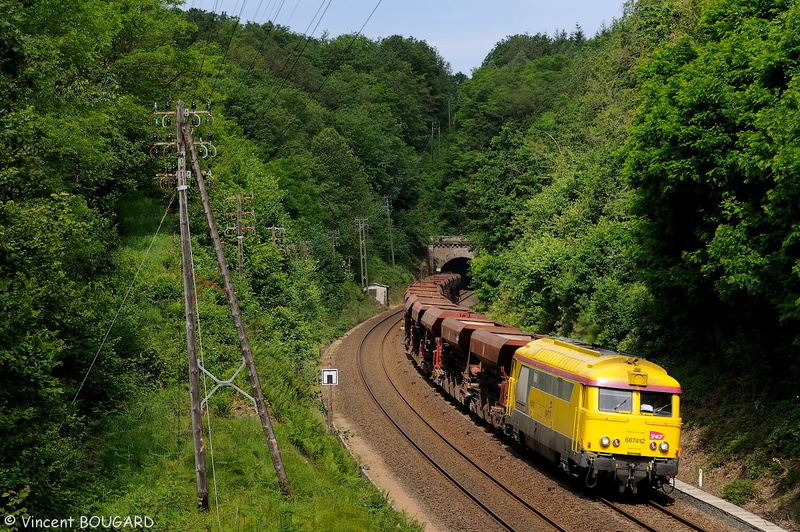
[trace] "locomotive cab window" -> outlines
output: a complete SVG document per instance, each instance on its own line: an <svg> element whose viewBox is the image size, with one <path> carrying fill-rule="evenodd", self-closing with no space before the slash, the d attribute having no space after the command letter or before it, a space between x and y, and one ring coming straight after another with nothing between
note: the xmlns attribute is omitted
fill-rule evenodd
<svg viewBox="0 0 800 532"><path fill-rule="evenodd" d="M642 391L640 394L640 412L644 414L650 414L661 417L672 417L672 394L667 393L649 392Z"/></svg>
<svg viewBox="0 0 800 532"><path fill-rule="evenodd" d="M526 412L527 402L528 404L529 382L529 374L530 368L523 366L520 369L518 380L516 386L516 408L521 411Z"/></svg>
<svg viewBox="0 0 800 532"><path fill-rule="evenodd" d="M631 413L633 404L633 393L629 390L621 390L605 388L599 388L599 401L598 406L600 411L608 412Z"/></svg>

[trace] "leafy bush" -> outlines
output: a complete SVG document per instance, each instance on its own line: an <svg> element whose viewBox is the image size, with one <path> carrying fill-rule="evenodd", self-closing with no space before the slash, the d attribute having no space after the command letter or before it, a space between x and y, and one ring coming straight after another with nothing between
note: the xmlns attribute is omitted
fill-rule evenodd
<svg viewBox="0 0 800 532"><path fill-rule="evenodd" d="M723 489L722 496L737 506L741 506L752 500L755 495L755 491L754 482L749 479L737 479L727 484Z"/></svg>

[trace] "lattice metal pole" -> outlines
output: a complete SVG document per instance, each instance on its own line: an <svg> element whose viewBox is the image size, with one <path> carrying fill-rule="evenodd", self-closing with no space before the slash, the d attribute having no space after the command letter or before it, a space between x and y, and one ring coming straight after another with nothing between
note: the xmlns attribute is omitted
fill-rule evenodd
<svg viewBox="0 0 800 532"><path fill-rule="evenodd" d="M359 236L359 248L361 272L361 280L362 288L366 288L368 285L367 260L366 249L366 233L368 229L368 220L365 218L360 218L356 220Z"/></svg>

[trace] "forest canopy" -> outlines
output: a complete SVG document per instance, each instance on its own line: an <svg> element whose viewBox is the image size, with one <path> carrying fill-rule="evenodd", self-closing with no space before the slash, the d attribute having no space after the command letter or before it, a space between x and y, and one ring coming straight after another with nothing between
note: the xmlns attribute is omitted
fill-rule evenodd
<svg viewBox="0 0 800 532"><path fill-rule="evenodd" d="M229 197L250 194L257 228L244 245L245 274L234 278L262 367L269 368L267 393L279 419L279 439L295 453L302 476L360 487L356 466L325 432L318 419L319 402L312 391L320 347L375 310L361 293L356 220L368 220L368 278L400 289L420 272L424 248L433 235L467 235L478 250L469 272L483 309L500 321L540 333L569 336L654 359L682 378L687 415L710 424L719 436L747 429L727 450L747 456L757 441L765 450L754 458L751 471L769 470L771 456L790 457L800 452L800 410L792 387L800 375L796 352L800 337L800 187L796 178L800 156L800 7L791 0L642 0L626 2L624 16L592 37L580 30L510 36L497 43L470 77L454 73L437 51L423 40L395 35L374 41L358 34L313 38L269 22L258 24L161 0L0 0L0 393L0 510L6 513L133 509L144 485L143 471L159 471L150 507L180 507L192 496L163 486L182 484L184 449L152 456L148 441L172 449L175 428L158 425L166 419L184 419L185 350L177 232L169 180L171 161L148 157L153 141L166 141L174 131L153 127L153 105L212 104L214 127L196 130L218 148L218 156L202 163L211 183L211 202L224 230L231 225ZM208 365L221 372L236 355L224 296L212 287L198 292L210 348ZM733 386L751 403L773 405L767 420L744 417L729 427L712 426L700 405ZM190 208L198 276L210 286L216 272L196 199ZM374 527L410 526L365 491L347 503ZM242 475L230 483L274 495L278 484ZM221 399L213 408L236 434L235 402ZM800 469L793 461L777 484L790 494ZM177 510L169 518L182 525L195 522ZM237 248L229 241L225 251L235 264Z"/></svg>

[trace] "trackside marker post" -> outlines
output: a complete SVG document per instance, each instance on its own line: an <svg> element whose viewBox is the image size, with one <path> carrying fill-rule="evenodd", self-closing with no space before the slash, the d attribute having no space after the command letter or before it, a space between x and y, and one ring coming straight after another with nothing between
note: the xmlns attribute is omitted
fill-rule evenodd
<svg viewBox="0 0 800 532"><path fill-rule="evenodd" d="M328 425L328 429L330 433L334 433L332 418L332 396L333 386L338 385L338 369L328 368L323 368L321 371L321 386L329 386L328 395L327 415Z"/></svg>

